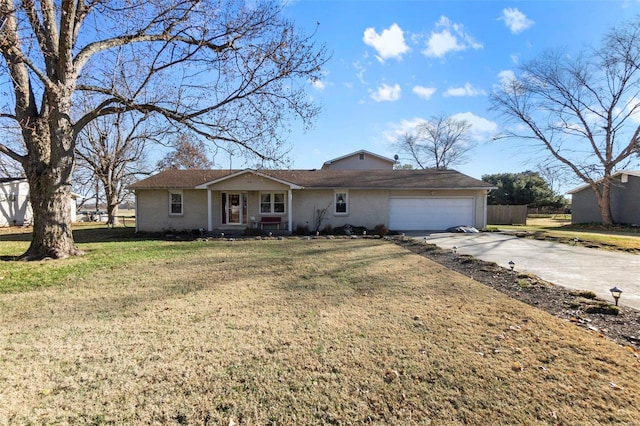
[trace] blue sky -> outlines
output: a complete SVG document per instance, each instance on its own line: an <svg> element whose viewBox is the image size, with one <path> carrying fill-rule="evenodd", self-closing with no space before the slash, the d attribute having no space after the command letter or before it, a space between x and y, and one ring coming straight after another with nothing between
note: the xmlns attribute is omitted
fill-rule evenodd
<svg viewBox="0 0 640 426"><path fill-rule="evenodd" d="M297 0L285 7L285 14L306 31L312 31L319 22L316 41L326 44L332 56L324 71L324 77L308 91L324 108L312 130L304 133L295 129L290 138L292 168L320 168L325 161L362 149L390 157L396 153L391 144L398 136L411 129L421 120L443 114L465 119L472 123L472 135L478 143L469 162L453 168L478 179L484 174L535 170L541 153L512 140L491 141L492 136L500 131L500 117L489 109L488 95L503 73L516 68L519 63L532 59L546 49L565 47L571 51L583 50L587 44L597 44L604 33L614 25L640 14L640 2L636 0L602 1L382 1Z"/></svg>

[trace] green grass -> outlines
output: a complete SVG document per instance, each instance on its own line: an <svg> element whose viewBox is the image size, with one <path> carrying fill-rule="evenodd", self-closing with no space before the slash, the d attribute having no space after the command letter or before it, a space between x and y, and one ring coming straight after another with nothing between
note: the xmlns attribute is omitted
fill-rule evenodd
<svg viewBox="0 0 640 426"><path fill-rule="evenodd" d="M61 262L44 261L40 262L0 262L0 293L20 291L43 287L68 285L91 276L97 271L117 270L121 268L136 267L139 263L151 258L157 261L176 259L208 243L200 241L186 242L146 239L136 235L134 228L120 227L109 229L102 224L89 223L74 225L74 238L79 248L86 252L85 256L72 258ZM530 233L532 237L552 239L566 244L595 245L602 248L634 251L640 249L640 233L636 228L605 227L593 225L563 225L567 218L531 217L526 226L490 226L489 229L503 229ZM2 244L0 255L9 257L21 255L28 247L31 235L28 231L17 228L8 228L0 236ZM276 247L262 255L277 260L282 254L282 250Z"/></svg>
<svg viewBox="0 0 640 426"><path fill-rule="evenodd" d="M74 238L78 247L86 253L84 256L74 257L60 261L16 262L0 262L0 293L29 290L40 287L65 286L88 278L100 271L114 271L133 267L152 258L156 262L166 261L178 258L202 246L205 242L197 241L186 244L182 242L139 238L135 236L133 228L121 228L109 229L99 225L91 224L74 231ZM30 234L25 232L14 234L6 233L0 237L2 244L2 256L17 256L28 249Z"/></svg>

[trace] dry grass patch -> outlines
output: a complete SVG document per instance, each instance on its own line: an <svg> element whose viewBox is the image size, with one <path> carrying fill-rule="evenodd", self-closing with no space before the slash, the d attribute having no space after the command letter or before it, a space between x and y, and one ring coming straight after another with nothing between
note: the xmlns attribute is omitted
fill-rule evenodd
<svg viewBox="0 0 640 426"><path fill-rule="evenodd" d="M572 225L570 220L546 218L528 218L526 225L492 225L488 228L514 231L519 232L523 236L533 238L553 241L567 244L585 246L591 248L626 251L635 253L640 251L640 230L634 226L616 225L608 226L596 224L578 224Z"/></svg>
<svg viewBox="0 0 640 426"><path fill-rule="evenodd" d="M0 408L0 423L119 424L230 424L326 424L640 424L638 360L619 346L512 299L396 245L380 240L288 240L180 243L194 246L182 258L148 259L116 271L100 270L93 276L66 287L0 295Z"/></svg>

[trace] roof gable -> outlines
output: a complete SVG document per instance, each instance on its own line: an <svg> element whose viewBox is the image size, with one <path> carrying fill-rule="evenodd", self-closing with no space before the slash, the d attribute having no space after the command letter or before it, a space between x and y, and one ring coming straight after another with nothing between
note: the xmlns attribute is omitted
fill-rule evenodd
<svg viewBox="0 0 640 426"><path fill-rule="evenodd" d="M207 189L211 185L212 185L247 174L250 174L265 178L274 181L283 185L288 186L292 189L300 189L300 186L288 181L272 176L262 173L256 170L250 169L245 169L240 171L223 176L196 186L195 189Z"/></svg>
<svg viewBox="0 0 640 426"><path fill-rule="evenodd" d="M372 159L376 163L384 165L384 169L392 169L394 164L395 164L395 160L362 149L358 151L327 161L323 164L322 169L335 168L336 163L349 163L357 158L362 160L366 159L370 164ZM344 168L356 168L361 169L364 167L350 167L348 166ZM379 169L383 167L373 167L373 169Z"/></svg>

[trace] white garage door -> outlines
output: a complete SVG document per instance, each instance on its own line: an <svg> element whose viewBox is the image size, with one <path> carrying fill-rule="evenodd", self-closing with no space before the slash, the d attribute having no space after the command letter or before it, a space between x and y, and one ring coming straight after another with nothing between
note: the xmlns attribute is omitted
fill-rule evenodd
<svg viewBox="0 0 640 426"><path fill-rule="evenodd" d="M474 202L473 198L390 198L390 221L389 228L393 230L444 230L450 227L463 225L470 226L474 226Z"/></svg>

